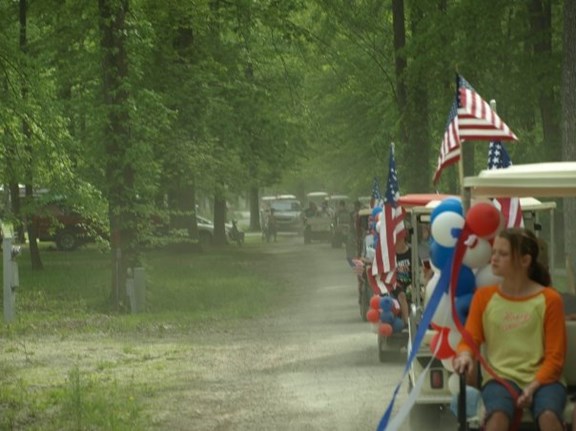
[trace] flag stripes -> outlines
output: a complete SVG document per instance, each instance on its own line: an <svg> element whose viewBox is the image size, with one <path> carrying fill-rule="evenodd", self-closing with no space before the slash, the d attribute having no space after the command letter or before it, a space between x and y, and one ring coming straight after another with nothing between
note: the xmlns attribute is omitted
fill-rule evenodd
<svg viewBox="0 0 576 431"><path fill-rule="evenodd" d="M433 182L437 183L443 170L447 167L459 161L461 143L467 140L497 140L512 141L517 140L516 136L489 105L471 86L464 78L458 75L456 81L456 94L449 114L446 128L441 146L437 167L433 177Z"/></svg>

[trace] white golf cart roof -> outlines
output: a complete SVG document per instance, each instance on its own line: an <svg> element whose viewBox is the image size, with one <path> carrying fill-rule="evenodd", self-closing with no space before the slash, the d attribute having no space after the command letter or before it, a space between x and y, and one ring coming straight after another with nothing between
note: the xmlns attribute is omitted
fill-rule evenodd
<svg viewBox="0 0 576 431"><path fill-rule="evenodd" d="M550 162L546 163L514 165L504 169L484 170L477 176L465 177L463 183L464 188L470 189L473 198L492 197L523 197L528 196L543 197L576 196L576 162Z"/></svg>
<svg viewBox="0 0 576 431"><path fill-rule="evenodd" d="M533 197L521 197L520 202L521 208L525 211L542 210L549 209L553 209L557 207L556 203L551 201L543 202ZM435 200L428 202L425 207L429 211L423 210L419 212L430 212L440 204L442 200Z"/></svg>
<svg viewBox="0 0 576 431"><path fill-rule="evenodd" d="M339 201L340 200L344 200L346 201L350 199L348 195L339 194L335 194L330 196L330 199L333 200Z"/></svg>

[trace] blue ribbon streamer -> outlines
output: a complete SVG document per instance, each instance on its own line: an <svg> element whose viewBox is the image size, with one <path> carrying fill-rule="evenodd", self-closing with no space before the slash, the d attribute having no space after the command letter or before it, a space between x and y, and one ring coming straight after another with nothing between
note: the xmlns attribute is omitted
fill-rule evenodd
<svg viewBox="0 0 576 431"><path fill-rule="evenodd" d="M451 261L448 260L441 271L440 278L424 310L421 320L418 324L417 331L412 344L412 348L409 354L402 377L395 389L391 400L386 410L377 427L377 431L385 431L389 423L396 398L401 387L402 382L408 374L412 363L416 356L419 350L427 330L431 323L435 312L442 298L443 294L448 292L450 280L450 273Z"/></svg>

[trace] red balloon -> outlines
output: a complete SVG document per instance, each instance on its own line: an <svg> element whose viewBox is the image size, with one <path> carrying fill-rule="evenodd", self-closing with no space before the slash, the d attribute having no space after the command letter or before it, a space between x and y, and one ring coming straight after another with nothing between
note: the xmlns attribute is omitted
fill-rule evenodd
<svg viewBox="0 0 576 431"><path fill-rule="evenodd" d="M378 328L380 336L381 335L387 337L391 336L393 333L393 326L388 323L381 323Z"/></svg>
<svg viewBox="0 0 576 431"><path fill-rule="evenodd" d="M466 215L466 222L472 232L480 237L490 237L497 231L500 226L501 219L499 211L491 204L486 202L479 202L470 208Z"/></svg>
<svg viewBox="0 0 576 431"><path fill-rule="evenodd" d="M381 299L379 295L375 295L371 297L370 302L370 306L372 309L379 310L380 308L380 299Z"/></svg>
<svg viewBox="0 0 576 431"><path fill-rule="evenodd" d="M372 323L378 323L380 320L379 314L380 316L379 310L376 310L372 308L371 308L367 311L366 316L367 320Z"/></svg>
<svg viewBox="0 0 576 431"><path fill-rule="evenodd" d="M455 355L455 352L449 344L448 335L450 328L442 328L430 339L430 349L433 354L436 358L441 360L450 358Z"/></svg>

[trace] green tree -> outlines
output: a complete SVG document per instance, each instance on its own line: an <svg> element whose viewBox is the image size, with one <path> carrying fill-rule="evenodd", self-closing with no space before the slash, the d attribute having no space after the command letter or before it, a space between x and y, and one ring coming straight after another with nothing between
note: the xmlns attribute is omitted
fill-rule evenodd
<svg viewBox="0 0 576 431"><path fill-rule="evenodd" d="M562 159L568 161L576 161L576 2L565 0L563 12L564 23L563 46L564 57L562 71L562 148ZM576 221L574 216L576 212L576 198L565 198L563 203L564 223L564 250L568 265L571 267L572 275L576 274Z"/></svg>

